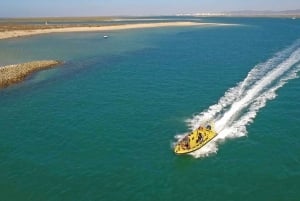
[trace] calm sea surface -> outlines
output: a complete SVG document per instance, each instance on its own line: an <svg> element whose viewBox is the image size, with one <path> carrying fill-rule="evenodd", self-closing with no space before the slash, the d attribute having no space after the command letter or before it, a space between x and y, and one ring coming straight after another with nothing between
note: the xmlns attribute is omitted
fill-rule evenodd
<svg viewBox="0 0 300 201"><path fill-rule="evenodd" d="M57 59L65 62L61 66L33 74L22 83L0 90L0 201L58 201L62 200L79 201L95 200L124 201L148 201L241 200L300 200L300 81L297 77L300 70L300 20L256 18L192 18L196 21L232 23L237 26L158 28L107 32L51 34L0 41L0 65L4 65L42 59ZM213 119L219 134L217 138L200 151L184 156L173 155L172 144L181 136L203 121ZM102 35L110 35L105 40Z"/></svg>

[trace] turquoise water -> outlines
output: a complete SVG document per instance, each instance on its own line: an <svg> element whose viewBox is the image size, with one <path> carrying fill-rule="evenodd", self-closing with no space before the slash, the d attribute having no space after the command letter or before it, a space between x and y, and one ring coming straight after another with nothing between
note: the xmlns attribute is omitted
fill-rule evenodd
<svg viewBox="0 0 300 201"><path fill-rule="evenodd" d="M0 91L0 200L83 200L223 200L300 200L300 140L299 136L300 122L299 97L300 79L295 78L299 75L300 55L300 21L288 19L210 18L201 21L234 23L240 26L210 27L161 28L139 30L132 30L103 33L54 34L0 41L0 65L39 59L59 59L66 62L59 67L31 75L23 82ZM181 136L202 121L213 117L219 133L218 138L202 150L187 156L175 156L172 151L172 144ZM103 39L104 34L110 35L109 39Z"/></svg>

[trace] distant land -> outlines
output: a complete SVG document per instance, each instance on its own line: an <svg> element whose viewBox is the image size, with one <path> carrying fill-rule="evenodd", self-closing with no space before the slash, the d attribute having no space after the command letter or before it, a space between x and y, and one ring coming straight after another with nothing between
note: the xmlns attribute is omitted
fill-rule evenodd
<svg viewBox="0 0 300 201"><path fill-rule="evenodd" d="M136 19L141 18L141 19L149 17L157 17L180 16L199 16L208 17L212 16L241 17L296 17L300 18L300 7L299 9L289 10L276 11L268 10L245 10L217 12L212 12L206 11L208 12L188 13L180 13L172 15L146 15L144 16L140 15L134 16L136 15L106 16L82 16L58 17L60 16L54 17L15 17L17 18L11 17L0 17L0 23L5 23L9 22L16 23L39 22L49 21L54 23L59 22L59 23L64 22L71 22L75 23L82 22L87 22L91 23L117 21L136 18Z"/></svg>
<svg viewBox="0 0 300 201"><path fill-rule="evenodd" d="M213 16L226 16L231 17L229 16L236 17L280 17L300 17L300 9L297 9L295 10L276 11L266 10L262 11L248 10L235 11L227 12L206 12L187 14L189 13L183 14L179 14L176 16L202 16L206 17Z"/></svg>

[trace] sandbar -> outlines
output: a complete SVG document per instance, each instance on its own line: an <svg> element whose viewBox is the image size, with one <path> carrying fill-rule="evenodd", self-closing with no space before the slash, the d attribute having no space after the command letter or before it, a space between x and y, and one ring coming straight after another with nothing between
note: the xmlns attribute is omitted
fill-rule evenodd
<svg viewBox="0 0 300 201"><path fill-rule="evenodd" d="M21 81L28 75L36 71L53 67L57 65L62 63L62 62L54 60L42 60L38 61L35 61L18 64L9 65L0 67L0 88L4 88L10 85Z"/></svg>
<svg viewBox="0 0 300 201"><path fill-rule="evenodd" d="M208 23L186 22L160 22L158 23L144 23L132 24L110 25L97 26L95 25L83 26L65 27L61 27L55 28L57 27L52 27L46 28L48 27L44 27L41 29L35 29L15 30L11 30L1 31L0 34L0 39L14 38L19 37L36 35L41 34L55 33L76 32L83 32L106 31L112 31L117 30L136 29L146 28L167 27L172 27L195 26L215 26L228 25L228 24L212 23Z"/></svg>

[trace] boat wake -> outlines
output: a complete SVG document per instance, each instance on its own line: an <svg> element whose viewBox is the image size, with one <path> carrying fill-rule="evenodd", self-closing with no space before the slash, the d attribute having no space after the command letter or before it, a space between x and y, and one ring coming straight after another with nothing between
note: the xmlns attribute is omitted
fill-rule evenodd
<svg viewBox="0 0 300 201"><path fill-rule="evenodd" d="M241 137L247 135L247 125L253 122L259 110L265 106L268 100L276 99L276 91L290 80L298 77L297 74L300 70L300 40L298 40L288 48L275 54L272 58L263 63L258 64L250 71L245 79L234 87L229 89L225 92L224 96L220 98L217 104L211 106L206 110L187 120L188 125L191 129L195 129L204 122L212 120L215 122L215 129L218 134L213 140L202 148L194 152L190 153L194 158L204 157L217 152L219 143L229 138ZM175 136L178 138L181 136Z"/></svg>

